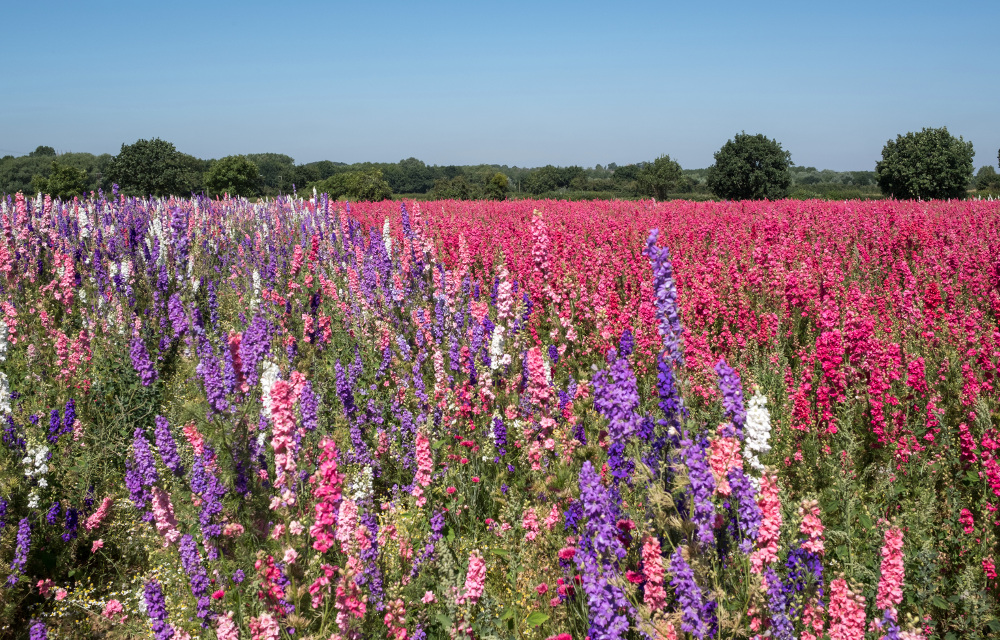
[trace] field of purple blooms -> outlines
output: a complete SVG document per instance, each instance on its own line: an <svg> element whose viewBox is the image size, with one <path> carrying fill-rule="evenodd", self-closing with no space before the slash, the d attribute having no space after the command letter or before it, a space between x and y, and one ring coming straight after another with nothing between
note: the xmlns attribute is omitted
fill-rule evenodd
<svg viewBox="0 0 1000 640"><path fill-rule="evenodd" d="M332 639L522 638L539 640L721 638L851 639L984 638L1000 634L991 533L945 558L930 536L946 522L934 513L929 465L904 466L892 452L862 468L868 445L849 429L797 433L778 352L714 360L707 376L691 379L683 303L668 242L655 227L643 230L644 244L620 249L650 285L636 288L650 312L608 339L582 311L584 279L550 277L550 238L541 211L517 232L532 242L532 267L516 269L495 245L470 253L463 234L455 244L412 202L386 213L381 226L361 222L383 212L328 202L325 196L254 203L235 199L144 200L103 193L83 202L17 197L1 202L0 296L0 636L13 638ZM988 424L983 438L933 459L969 473L957 481L983 484L966 457L977 446L991 454ZM796 438L791 446L771 431L781 422ZM996 414L984 399L976 409L987 423Z"/></svg>

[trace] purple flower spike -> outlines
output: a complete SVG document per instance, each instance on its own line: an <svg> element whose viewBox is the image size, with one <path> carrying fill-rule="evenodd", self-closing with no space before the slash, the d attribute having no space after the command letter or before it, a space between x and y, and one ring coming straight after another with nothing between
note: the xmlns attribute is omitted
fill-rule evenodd
<svg viewBox="0 0 1000 640"><path fill-rule="evenodd" d="M168 616L166 608L165 598L163 594L162 589L156 580L150 580L146 585L144 591L147 612L152 621L152 628L156 640L170 640L175 635L172 627L167 621Z"/></svg>
<svg viewBox="0 0 1000 640"><path fill-rule="evenodd" d="M138 337L132 339L130 354L133 366L140 378L143 385L148 386L157 379L158 375L157 371L151 363L149 354L142 339Z"/></svg>

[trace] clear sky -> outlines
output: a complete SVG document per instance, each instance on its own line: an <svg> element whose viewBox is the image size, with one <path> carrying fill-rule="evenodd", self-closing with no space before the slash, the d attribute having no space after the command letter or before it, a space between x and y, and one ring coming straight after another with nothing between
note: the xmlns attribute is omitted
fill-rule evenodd
<svg viewBox="0 0 1000 640"><path fill-rule="evenodd" d="M997 163L1000 129L1000 1L739 2L482 2L286 1L51 2L4 2L0 43L0 154L23 155L42 143L60 150L116 154L122 144L156 136L174 143L180 151L204 158L255 152L284 152L300 163L318 160L394 162L412 156L431 164L583 165L637 162L668 154L688 169L709 166L720 146L741 130L778 139L797 165L838 170L872 170L886 141L900 133L941 126L975 144L975 167Z"/></svg>

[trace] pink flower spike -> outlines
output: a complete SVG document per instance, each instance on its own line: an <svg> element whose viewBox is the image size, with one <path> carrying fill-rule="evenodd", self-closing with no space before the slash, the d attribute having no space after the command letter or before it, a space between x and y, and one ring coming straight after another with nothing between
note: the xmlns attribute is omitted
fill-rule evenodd
<svg viewBox="0 0 1000 640"><path fill-rule="evenodd" d="M102 539L98 539L93 542L92 547L92 553L96 553L97 550L101 549L104 545L104 543Z"/></svg>

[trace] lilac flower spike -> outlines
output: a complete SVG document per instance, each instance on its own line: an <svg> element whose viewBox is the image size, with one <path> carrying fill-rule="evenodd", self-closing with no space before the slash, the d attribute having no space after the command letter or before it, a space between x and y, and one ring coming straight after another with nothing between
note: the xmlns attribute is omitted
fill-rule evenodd
<svg viewBox="0 0 1000 640"><path fill-rule="evenodd" d="M706 599L697 583L692 569L684 558L679 546L671 556L670 564L671 582L682 610L682 616L681 627L682 631L689 633L700 639L714 636L713 629L715 625L715 603Z"/></svg>
<svg viewBox="0 0 1000 640"><path fill-rule="evenodd" d="M669 249L656 247L659 229L653 229L648 238L645 253L651 260L656 301L657 315L660 322L659 332L663 339L664 346L674 367L684 366L682 334L683 330L679 314L676 285L673 275Z"/></svg>
<svg viewBox="0 0 1000 640"><path fill-rule="evenodd" d="M148 386L157 379L158 375L157 371L152 365L149 354L142 339L135 336L132 340L130 354L133 366L144 386Z"/></svg>
<svg viewBox="0 0 1000 640"><path fill-rule="evenodd" d="M731 421L735 433L724 433L726 437L734 435L741 440L743 439L743 429L747 415L743 399L742 384L738 373L728 365L724 359L720 359L714 369L719 376L719 385L723 396L722 403L728 417Z"/></svg>
<svg viewBox="0 0 1000 640"><path fill-rule="evenodd" d="M165 465L176 477L183 477L185 469L180 460L176 447L175 441L171 432L168 420L162 416L155 416L155 438L156 446Z"/></svg>
<svg viewBox="0 0 1000 640"><path fill-rule="evenodd" d="M166 608L165 598L163 594L162 589L158 582L154 579L149 581L145 586L144 593L147 613L152 620L152 629L156 640L171 640L175 634L174 630L167 620L168 616Z"/></svg>
<svg viewBox="0 0 1000 640"><path fill-rule="evenodd" d="M26 564L31 543L31 527L28 518L23 518L19 523L18 532L16 538L16 547L14 557L10 564L11 569L11 573L6 582L12 586L18 583L19 579L19 574L23 573Z"/></svg>

